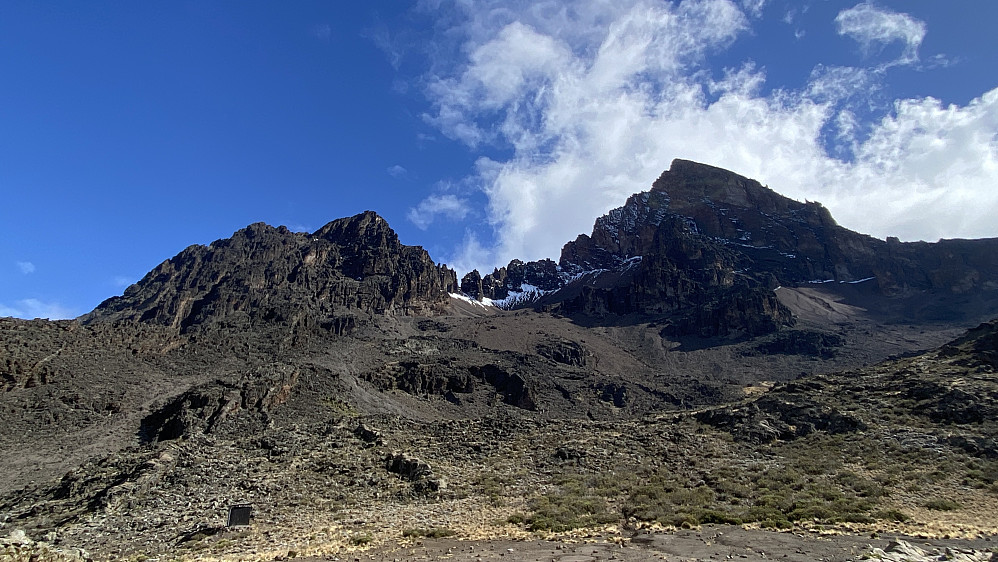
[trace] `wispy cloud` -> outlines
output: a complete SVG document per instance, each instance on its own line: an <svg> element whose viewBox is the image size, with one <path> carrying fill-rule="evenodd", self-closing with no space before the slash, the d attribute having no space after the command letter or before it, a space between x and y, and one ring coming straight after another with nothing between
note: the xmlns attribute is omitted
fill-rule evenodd
<svg viewBox="0 0 998 562"><path fill-rule="evenodd" d="M124 288L132 285L135 281L134 277L122 276L115 276L112 280L113 285L118 288Z"/></svg>
<svg viewBox="0 0 998 562"><path fill-rule="evenodd" d="M765 6L768 2L768 0L741 0L741 4L745 11L751 16L755 18L761 17Z"/></svg>
<svg viewBox="0 0 998 562"><path fill-rule="evenodd" d="M315 231L312 226L291 221L292 222L280 222L284 225L292 232L307 233Z"/></svg>
<svg viewBox="0 0 998 562"><path fill-rule="evenodd" d="M423 200L415 207L410 209L408 216L409 220L419 228L425 230L435 221L438 216L443 216L452 220L462 220L469 214L470 208L467 201L452 194L445 194L441 195L432 195Z"/></svg>
<svg viewBox="0 0 998 562"><path fill-rule="evenodd" d="M37 299L30 298L16 301L11 307L0 302L0 317L12 317L28 319L41 318L45 318L54 320L59 319L70 319L80 315L71 309L54 302L44 302Z"/></svg>
<svg viewBox="0 0 998 562"><path fill-rule="evenodd" d="M870 54L881 49L885 46L897 42L902 44L902 54L895 60L886 65L910 64L918 61L918 50L926 34L927 29L925 23L905 14L879 8L870 3L866 2L840 12L835 19L838 34L850 37L860 43L864 52Z"/></svg>
<svg viewBox="0 0 998 562"><path fill-rule="evenodd" d="M406 49L404 41L398 36L393 34L385 24L379 21L373 26L365 32L365 36L371 40L383 53L389 63L394 69L398 70L402 63Z"/></svg>
<svg viewBox="0 0 998 562"><path fill-rule="evenodd" d="M313 36L321 41L326 42L330 41L332 37L332 29L330 25L326 23L322 23L312 27L311 32Z"/></svg>
<svg viewBox="0 0 998 562"><path fill-rule="evenodd" d="M464 60L449 68L437 67L426 90L434 109L426 118L445 134L481 152L472 178L488 199L487 215L497 238L489 242L472 235L456 253L483 270L515 258L556 257L563 243L590 229L593 219L650 184L674 157L682 157L722 166L757 179L792 198L823 201L843 225L875 235L932 240L941 236L995 236L993 218L998 212L998 155L993 140L998 128L998 90L989 91L965 106L945 106L933 98L916 98L878 106L878 68L818 67L805 87L795 92L778 88L764 95L765 71L748 64L717 81L704 64L710 54L721 51L749 29L749 20L738 4L728 0L687 0L679 4L635 1L574 3L571 10L542 11L530 2L457 3L464 22L446 33L463 37ZM906 58L916 57L925 25L911 17L860 4L826 24L870 47L900 40ZM468 214L467 202L433 196L411 211L410 219L423 229L441 212L454 219ZM860 125L856 118L858 108L883 112ZM830 151L828 140L841 144Z"/></svg>
<svg viewBox="0 0 998 562"><path fill-rule="evenodd" d="M468 230L465 234L463 242L459 248L455 249L455 253L445 261L458 272L468 272L474 269L479 269L482 274L490 273L491 269L483 268L483 264L487 262L487 257L493 254L492 250L481 243L474 231Z"/></svg>
<svg viewBox="0 0 998 562"><path fill-rule="evenodd" d="M28 261L19 261L15 263L21 273L26 275L35 272L36 268L32 262Z"/></svg>
<svg viewBox="0 0 998 562"><path fill-rule="evenodd" d="M386 169L388 174L394 178L399 179L406 177L409 171L404 167L400 165L394 165Z"/></svg>

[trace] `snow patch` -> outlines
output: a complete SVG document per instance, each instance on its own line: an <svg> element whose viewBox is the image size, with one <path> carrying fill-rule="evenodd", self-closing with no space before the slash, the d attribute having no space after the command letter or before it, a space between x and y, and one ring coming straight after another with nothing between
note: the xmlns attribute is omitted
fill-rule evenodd
<svg viewBox="0 0 998 562"><path fill-rule="evenodd" d="M454 293L449 293L449 297L456 299L466 302L470 304L487 308L488 306L492 306L491 299L483 299L481 302L469 296L464 294Z"/></svg>
<svg viewBox="0 0 998 562"><path fill-rule="evenodd" d="M547 294L555 292L551 290L544 290L532 285L524 283L520 287L520 291L510 291L506 297L502 299L486 299L491 305L504 310L509 310L517 306L534 302Z"/></svg>
<svg viewBox="0 0 998 562"><path fill-rule="evenodd" d="M877 277L874 276L852 281L839 281L838 284L857 284L862 283L876 279ZM813 284L822 284L833 283L836 281L833 279L829 279L825 280L812 280L807 282Z"/></svg>

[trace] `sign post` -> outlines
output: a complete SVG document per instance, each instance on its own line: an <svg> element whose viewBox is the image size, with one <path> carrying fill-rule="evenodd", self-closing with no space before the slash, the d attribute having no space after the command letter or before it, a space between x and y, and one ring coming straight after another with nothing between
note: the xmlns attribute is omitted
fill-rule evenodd
<svg viewBox="0 0 998 562"><path fill-rule="evenodd" d="M249 526L252 515L252 506L249 504L239 504L237 505L230 506L228 514L227 527L244 526Z"/></svg>

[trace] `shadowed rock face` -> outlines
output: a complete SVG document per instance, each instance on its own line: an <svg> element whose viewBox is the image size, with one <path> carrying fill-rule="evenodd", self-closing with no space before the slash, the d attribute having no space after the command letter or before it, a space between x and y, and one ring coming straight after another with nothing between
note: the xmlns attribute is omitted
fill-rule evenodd
<svg viewBox="0 0 998 562"><path fill-rule="evenodd" d="M473 270L458 283L454 271L435 264L423 248L402 245L384 219L372 212L334 221L312 234L298 233L257 223L209 246L192 246L157 267L121 297L111 298L81 320L85 323L135 321L165 326L184 332L223 319L231 327L263 322L324 328L342 336L351 333L359 323L358 314L428 314L457 289L475 298L497 300L504 309L531 306L561 313L594 317L633 314L667 316L667 335L715 336L764 334L793 323L791 312L779 302L771 289L814 282L863 283L881 296L909 295L927 291L969 296L998 289L998 240L946 240L933 244L878 240L840 227L819 203L791 201L754 181L722 169L677 159L648 191L631 196L624 205L597 219L591 233L565 244L559 260L515 261L484 276Z"/></svg>
<svg viewBox="0 0 998 562"><path fill-rule="evenodd" d="M762 282L769 273L779 284L792 285L814 281L853 282L868 279L886 296L914 290L950 291L955 293L998 288L993 279L998 269L998 239L902 243L893 237L885 241L851 231L836 224L828 211L817 202L801 203L782 196L756 182L725 170L691 162L678 160L654 183L651 193L668 194L669 211L692 219L701 234L720 241L738 253L740 268L756 272L755 277Z"/></svg>
<svg viewBox="0 0 998 562"><path fill-rule="evenodd" d="M548 310L591 315L644 313L676 315L671 334L723 335L736 331L758 336L790 322L790 315L771 294L774 287L808 284L813 282L866 283L878 294L889 297L928 291L963 295L998 289L998 239L902 243L896 239L880 240L840 227L820 203L795 201L780 195L757 182L723 169L676 159L647 192L635 194L622 206L597 219L590 235L583 234L564 246L557 267L549 260L525 263L516 261L483 277L475 270L466 276L461 288L476 298L503 299L515 293L526 296L504 303L509 307L540 306ZM529 297L523 286L541 289Z"/></svg>
<svg viewBox="0 0 998 562"><path fill-rule="evenodd" d="M109 299L81 319L85 324L119 321L148 322L186 330L211 320L223 319L327 325L342 331L350 327L350 313L387 314L427 313L457 288L455 273L446 267L436 265L422 247L402 245L386 221L375 213L369 212L331 222L313 234L291 232L284 227L275 228L261 223L254 224L208 246L194 245L156 267L122 296Z"/></svg>

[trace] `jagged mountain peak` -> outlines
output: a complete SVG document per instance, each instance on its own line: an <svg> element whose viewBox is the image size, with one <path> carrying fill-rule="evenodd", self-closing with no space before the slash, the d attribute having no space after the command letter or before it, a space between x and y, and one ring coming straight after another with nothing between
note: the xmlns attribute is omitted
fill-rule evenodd
<svg viewBox="0 0 998 562"><path fill-rule="evenodd" d="M456 290L456 274L445 266L435 264L423 247L403 245L385 219L370 210L350 217L334 220L313 233L294 233L285 228L257 222L237 231L229 238L218 240L207 246L193 245L158 266L119 297L110 298L81 319L85 323L135 321L166 325L184 330L220 319L240 322L275 321L295 324L340 326L342 315L425 312L446 299L449 292Z"/></svg>
<svg viewBox="0 0 998 562"><path fill-rule="evenodd" d="M312 234L312 236L337 241L348 241L369 242L380 239L389 244L399 244L397 235L384 218L374 211L368 210L353 216L342 218L331 221Z"/></svg>
<svg viewBox="0 0 998 562"><path fill-rule="evenodd" d="M630 196L623 205L596 219L591 234L583 234L563 247L553 281L543 262L511 263L507 269L525 273L514 277L502 268L480 280L467 279L484 299L501 299L503 306L540 306L590 314L620 313L687 314L686 324L696 333L721 333L750 323L746 306L773 320L763 324L771 329L789 317L772 296L773 288L821 283L864 283L883 296L909 295L922 291L972 292L989 289L989 280L998 272L997 241L945 241L933 244L879 240L841 227L821 203L797 201L779 194L757 181L718 167L677 159L654 183L650 190ZM744 317L744 321L720 321L715 313L723 317Z"/></svg>
<svg viewBox="0 0 998 562"><path fill-rule="evenodd" d="M771 330L790 321L790 313L775 300L773 288L819 282L865 283L886 296L929 290L974 291L985 287L998 271L996 241L948 241L933 245L878 240L840 227L820 203L795 201L735 172L686 160L675 160L647 191L632 195L622 206L595 220L593 231L565 244L559 260L514 261L484 276L473 270L458 285L454 271L435 264L423 247L403 245L385 219L372 210L332 221L313 233L298 233L256 222L208 246L194 245L163 263L119 297L111 298L81 320L87 322L134 320L186 329L222 318L339 325L342 314L429 313L456 291L508 308L540 306L566 313L668 315L694 333L711 335L743 330Z"/></svg>

